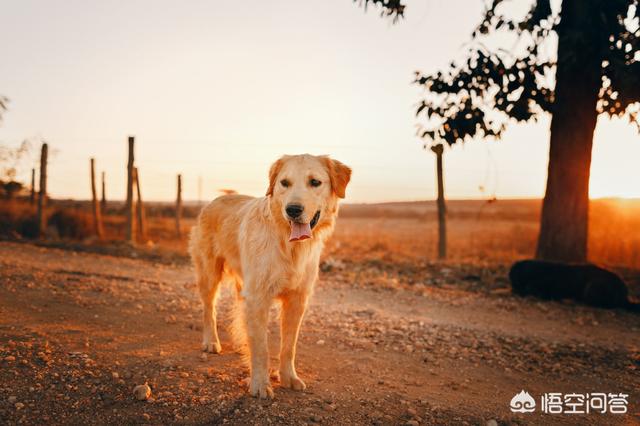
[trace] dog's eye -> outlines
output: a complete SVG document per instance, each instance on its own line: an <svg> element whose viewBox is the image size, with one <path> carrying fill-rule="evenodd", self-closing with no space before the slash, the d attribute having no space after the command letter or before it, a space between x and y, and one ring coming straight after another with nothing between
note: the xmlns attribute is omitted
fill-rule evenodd
<svg viewBox="0 0 640 426"><path fill-rule="evenodd" d="M322 182L316 179L310 179L310 181L309 182L312 187L318 187L320 186Z"/></svg>
<svg viewBox="0 0 640 426"><path fill-rule="evenodd" d="M290 186L290 182L288 180L284 179L280 181L280 184L284 187L286 188Z"/></svg>

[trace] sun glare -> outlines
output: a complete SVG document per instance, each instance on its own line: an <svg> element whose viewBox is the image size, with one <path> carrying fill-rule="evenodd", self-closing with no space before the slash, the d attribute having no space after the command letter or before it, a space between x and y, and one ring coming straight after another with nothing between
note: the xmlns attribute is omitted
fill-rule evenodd
<svg viewBox="0 0 640 426"><path fill-rule="evenodd" d="M640 198L640 136L635 127L631 125L624 119L611 120L604 118L599 120L598 127L595 134L592 158L590 185L590 198Z"/></svg>

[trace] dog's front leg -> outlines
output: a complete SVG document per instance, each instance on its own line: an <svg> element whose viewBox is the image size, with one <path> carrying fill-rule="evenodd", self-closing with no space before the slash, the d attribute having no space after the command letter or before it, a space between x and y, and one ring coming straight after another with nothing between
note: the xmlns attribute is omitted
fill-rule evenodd
<svg viewBox="0 0 640 426"><path fill-rule="evenodd" d="M268 361L269 357L268 353L267 332L269 307L270 301L260 298L251 298L245 300L244 307L244 316L246 323L247 338L249 343L251 369L250 392L252 396L258 396L261 398L273 398L273 391L269 381Z"/></svg>
<svg viewBox="0 0 640 426"><path fill-rule="evenodd" d="M308 298L306 293L299 291L288 293L282 297L281 328L280 375L280 379L282 387L291 388L297 390L304 390L306 386L304 382L297 376L295 369L295 358L297 341L302 318L306 308Z"/></svg>

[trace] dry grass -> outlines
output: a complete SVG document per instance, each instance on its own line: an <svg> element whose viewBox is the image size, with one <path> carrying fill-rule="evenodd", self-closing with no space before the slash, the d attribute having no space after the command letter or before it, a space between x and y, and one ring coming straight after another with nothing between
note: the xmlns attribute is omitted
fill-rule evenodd
<svg viewBox="0 0 640 426"><path fill-rule="evenodd" d="M329 252L335 257L362 260L381 259L394 262L432 261L437 255L437 220L434 202L369 205L344 205ZM489 203L478 201L453 201L448 203L448 247L449 259L454 262L493 262L507 263L520 258L531 257L534 253L539 226L540 200L508 200ZM640 200L595 200L591 202L589 247L591 260L603 264L633 268L640 268Z"/></svg>
<svg viewBox="0 0 640 426"><path fill-rule="evenodd" d="M436 260L437 224L435 202L413 202L365 205L343 205L335 234L327 248L325 256L352 261L377 261L411 263ZM497 263L505 264L520 258L531 257L535 250L540 209L540 200L506 200L489 203L478 201L449 201L448 206L448 249L450 262ZM591 261L607 265L640 269L640 200L594 200L591 204L591 217L589 247ZM186 255L187 235L194 222L196 209L191 209L182 223L182 238L176 238L175 223L165 205L148 207L147 238L138 242L144 246L175 253L181 256ZM0 225L5 231L11 221L19 225L21 218L33 216L33 207L18 202L0 203ZM107 243L124 239L125 220L117 207L109 208L109 214L104 216ZM54 203L53 210L62 206L76 210L88 210L87 203Z"/></svg>

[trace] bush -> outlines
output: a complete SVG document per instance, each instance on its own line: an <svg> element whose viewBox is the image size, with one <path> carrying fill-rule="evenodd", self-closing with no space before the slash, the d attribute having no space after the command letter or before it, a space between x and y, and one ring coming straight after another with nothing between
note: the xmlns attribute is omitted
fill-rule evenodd
<svg viewBox="0 0 640 426"><path fill-rule="evenodd" d="M70 209L58 209L48 218L48 226L55 228L58 237L63 238L76 239L81 240L89 237L93 235L92 220L90 214L82 211Z"/></svg>
<svg viewBox="0 0 640 426"><path fill-rule="evenodd" d="M0 236L5 237L14 238L18 236L22 236L30 238L37 236L36 216L34 207L16 200L4 201L0 202Z"/></svg>
<svg viewBox="0 0 640 426"><path fill-rule="evenodd" d="M37 218L35 214L24 217L21 218L18 223L18 230L19 234L25 238L34 239L38 237L38 225Z"/></svg>

